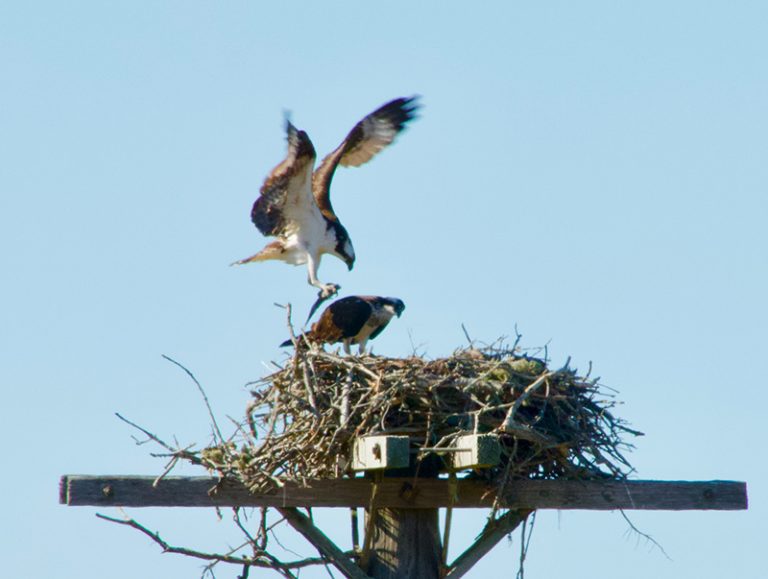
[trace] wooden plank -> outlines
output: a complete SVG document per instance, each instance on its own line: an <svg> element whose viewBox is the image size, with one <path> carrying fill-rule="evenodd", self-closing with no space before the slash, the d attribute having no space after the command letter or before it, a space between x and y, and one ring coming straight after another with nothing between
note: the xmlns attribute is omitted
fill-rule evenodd
<svg viewBox="0 0 768 579"><path fill-rule="evenodd" d="M321 530L317 528L307 516L293 508L277 508L280 513L292 527L305 537L324 556L339 569L344 576L351 579L370 579L368 575L331 541Z"/></svg>
<svg viewBox="0 0 768 579"><path fill-rule="evenodd" d="M377 470L408 467L410 460L410 440L408 436L396 435L381 435L379 436L369 436L357 438L354 442L353 453L352 470L359 471Z"/></svg>
<svg viewBox="0 0 768 579"><path fill-rule="evenodd" d="M205 477L165 477L153 488L154 477L68 475L61 478L60 502L72 506L190 507L233 506L299 507L369 507L373 482L364 478L310 481L306 487L288 485L270 494L253 495L243 486L227 482L217 486L216 479ZM664 510L741 510L747 508L746 483L729 481L613 481L522 480L510 482L503 498L502 507L515 509ZM406 508L442 508L451 504L455 508L479 508L492 506L495 490L480 481L459 479L453 488L446 479L389 478L379 482L375 503L375 507ZM450 496L455 487L456 496Z"/></svg>
<svg viewBox="0 0 768 579"><path fill-rule="evenodd" d="M501 448L498 437L493 434L469 434L458 437L455 442L454 447L455 452L452 453L452 468L456 470L461 470L473 468L486 468L497 465L500 461L501 455Z"/></svg>

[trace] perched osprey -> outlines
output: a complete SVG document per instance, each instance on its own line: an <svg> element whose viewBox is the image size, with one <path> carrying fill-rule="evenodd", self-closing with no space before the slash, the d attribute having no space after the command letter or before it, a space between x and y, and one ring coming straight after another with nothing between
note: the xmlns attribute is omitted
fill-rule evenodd
<svg viewBox="0 0 768 579"><path fill-rule="evenodd" d="M340 285L318 281L317 273L322 254L331 254L345 262L351 271L355 260L355 254L349 235L334 212L330 199L330 185L337 166L361 166L392 142L414 116L417 108L416 97L395 99L376 110L357 123L340 145L323 159L319 167L313 171L316 155L315 150L306 132L298 130L286 119L288 151L285 159L277 165L266 179L251 212L252 221L263 235L278 238L253 256L237 261L232 265L269 260L281 260L294 265L307 263L309 284L320 289L318 301L312 310L322 301L336 294Z"/></svg>
<svg viewBox="0 0 768 579"><path fill-rule="evenodd" d="M300 343L304 338L311 343L330 344L342 342L346 353L351 355L350 346L354 344L359 345L359 355L364 355L367 341L375 338L383 331L394 316L400 317L406 307L403 301L397 298L373 296L349 296L335 301L324 310L317 322L313 324L311 330L298 339ZM292 345L290 339L281 344L281 347Z"/></svg>

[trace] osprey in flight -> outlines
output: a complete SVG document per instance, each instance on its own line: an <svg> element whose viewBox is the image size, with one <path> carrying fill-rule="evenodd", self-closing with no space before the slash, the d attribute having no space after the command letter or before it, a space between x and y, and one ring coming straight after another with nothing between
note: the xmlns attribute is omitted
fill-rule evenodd
<svg viewBox="0 0 768 579"><path fill-rule="evenodd" d="M237 261L232 265L269 260L279 260L296 265L307 263L309 284L320 289L319 298L312 311L324 300L336 294L340 286L330 283L323 283L316 277L322 255L328 253L344 261L351 271L355 260L355 253L349 235L333 210L330 199L330 185L337 166L361 166L392 142L414 116L417 108L416 97L396 99L382 106L357 123L340 145L325 157L317 169L313 170L316 157L315 149L306 132L298 130L286 119L288 147L286 158L267 177L251 212L252 221L263 235L278 238L253 256Z"/></svg>
<svg viewBox="0 0 768 579"><path fill-rule="evenodd" d="M403 301L397 298L373 296L349 296L335 301L324 310L317 322L313 324L311 330L298 339L300 344L304 338L311 343L330 344L342 342L345 352L350 355L350 346L356 343L359 347L359 354L363 356L368 340L374 339L383 331L394 316L400 317L406 307ZM291 339L281 343L282 347L291 345Z"/></svg>

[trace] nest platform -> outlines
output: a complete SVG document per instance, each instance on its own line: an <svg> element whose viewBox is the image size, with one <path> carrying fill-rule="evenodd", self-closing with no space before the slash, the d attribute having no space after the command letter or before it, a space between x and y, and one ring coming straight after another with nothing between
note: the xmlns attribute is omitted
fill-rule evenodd
<svg viewBox="0 0 768 579"><path fill-rule="evenodd" d="M480 476L501 487L508 480L526 478L549 479L622 479L633 469L623 453L632 447L624 438L641 434L615 416L616 394L587 375L582 376L568 365L552 371L545 360L501 348L466 348L444 358L343 357L320 350L299 350L282 368L254 384L241 439L203 450L203 464L223 476L237 479L255 492L265 492L285 484L352 475L353 441L375 435L407 435L411 453L411 474L432 476L453 470L448 456L459 438L468 434L489 434L498 440L500 460L488 468L469 470L459 476Z"/></svg>

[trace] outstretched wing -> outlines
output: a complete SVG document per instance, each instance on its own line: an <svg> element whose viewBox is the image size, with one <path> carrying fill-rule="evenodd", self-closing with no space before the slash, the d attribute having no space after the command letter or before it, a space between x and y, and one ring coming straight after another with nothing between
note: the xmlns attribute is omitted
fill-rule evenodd
<svg viewBox="0 0 768 579"><path fill-rule="evenodd" d="M251 220L264 236L276 236L283 235L297 223L301 223L315 208L315 202L311 192L311 176L316 156L314 148L307 134L298 130L286 118L286 128L288 147L286 158L274 168L261 187L260 195L252 207Z"/></svg>
<svg viewBox="0 0 768 579"><path fill-rule="evenodd" d="M327 155L313 175L312 190L318 206L328 219L337 220L330 201L330 185L337 166L359 166L367 162L380 151L393 142L409 121L414 118L418 107L417 96L392 100L368 115L355 125L341 144L331 153Z"/></svg>

